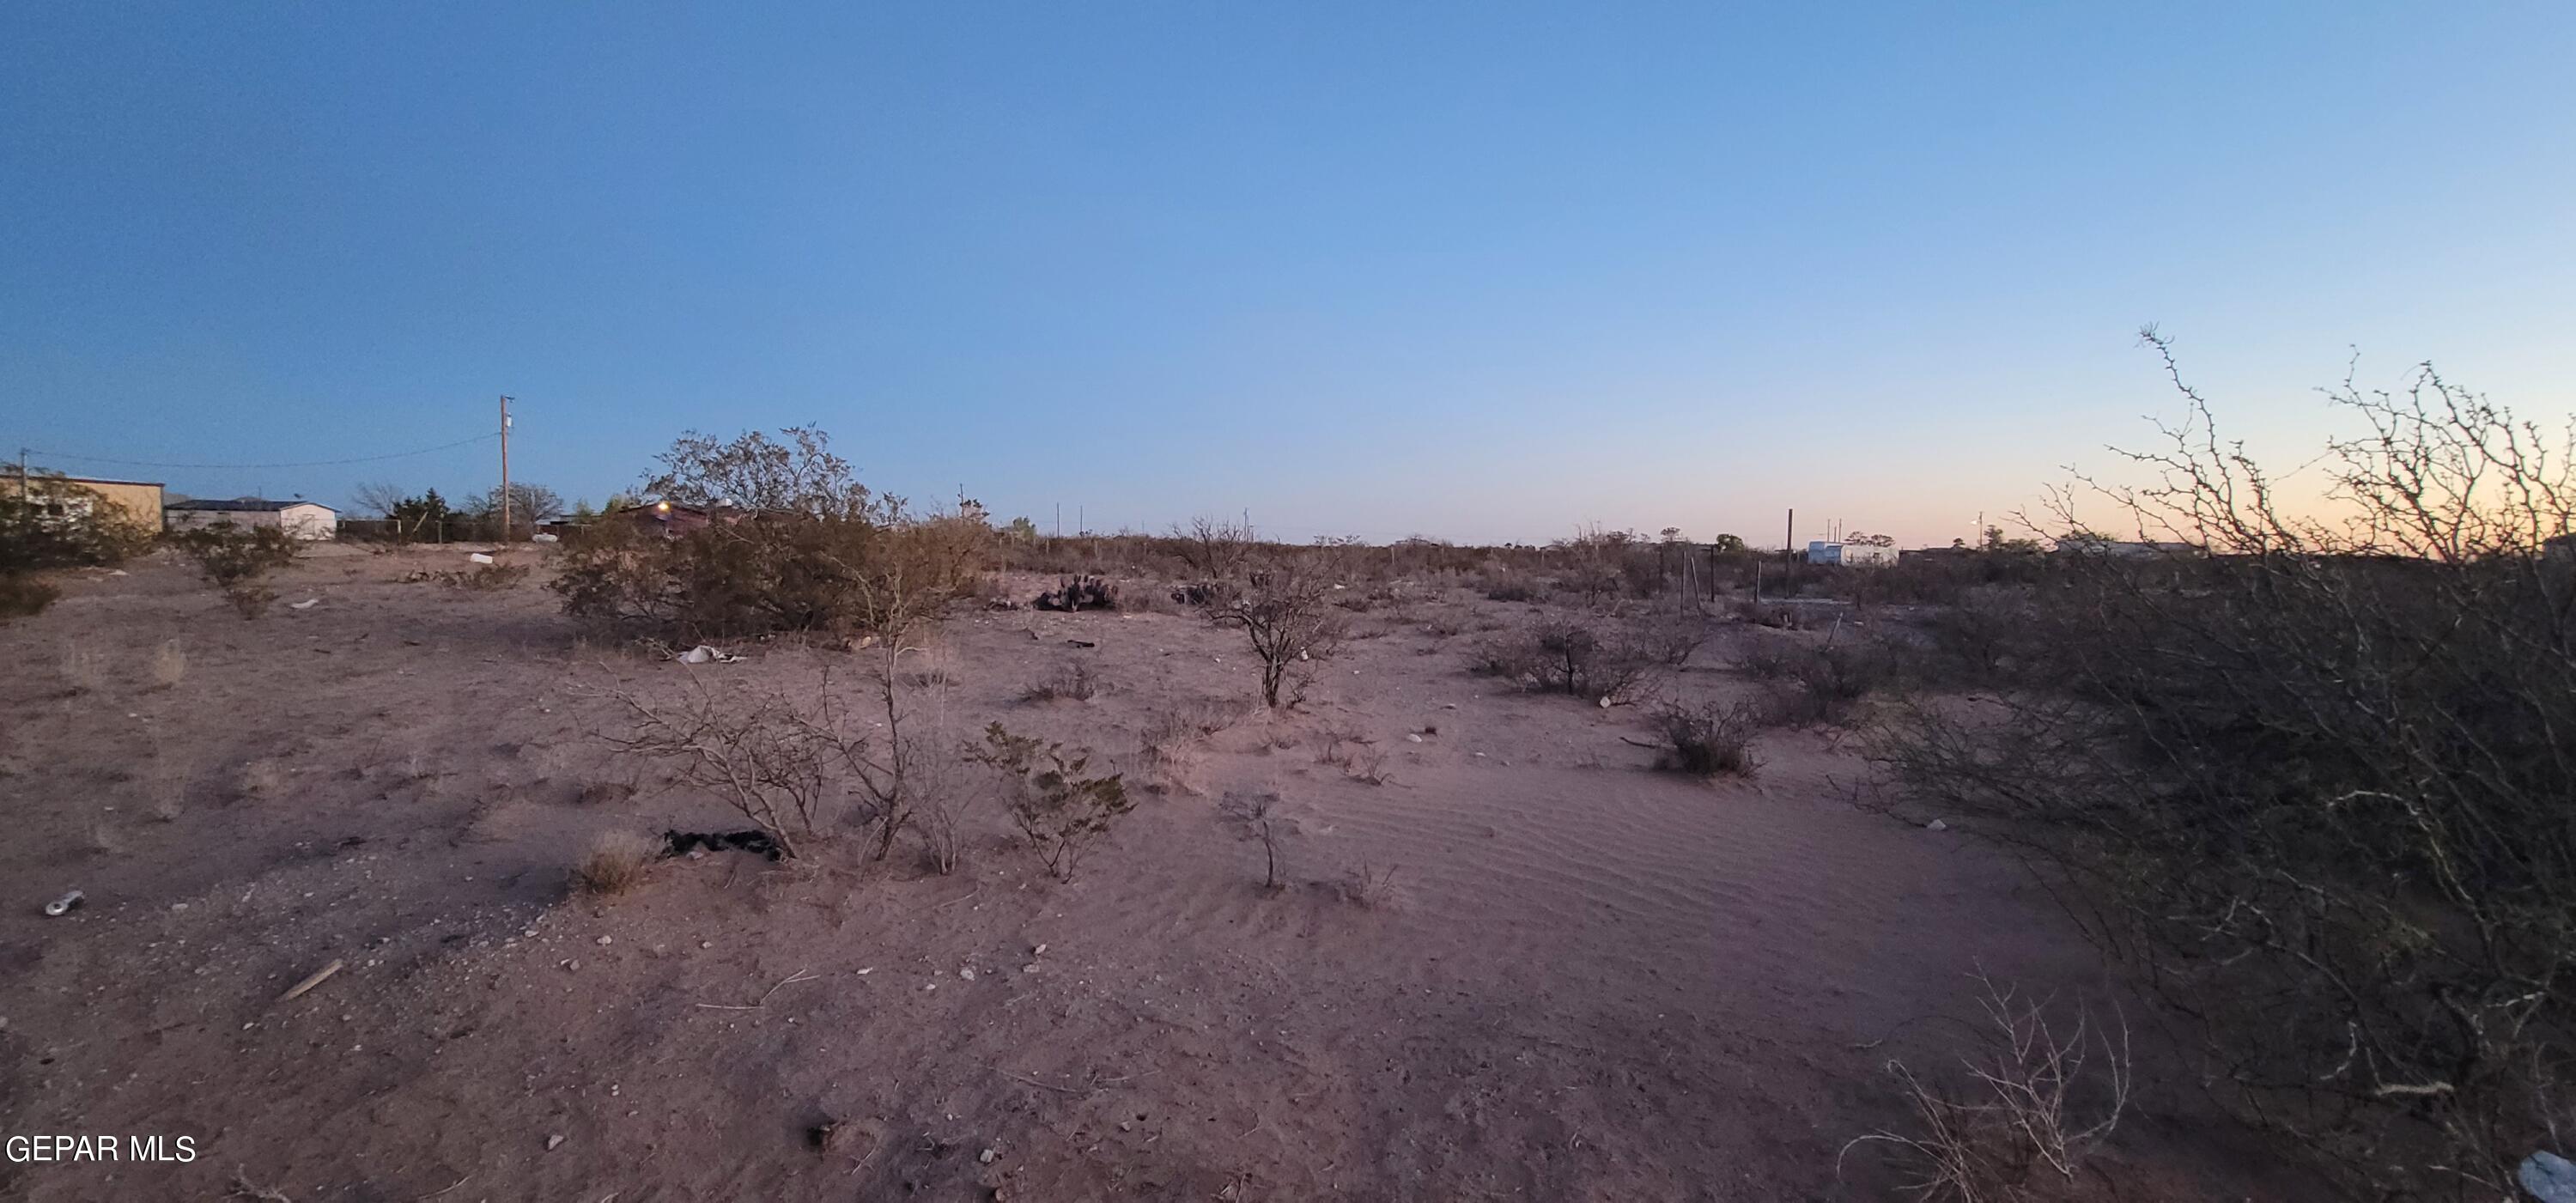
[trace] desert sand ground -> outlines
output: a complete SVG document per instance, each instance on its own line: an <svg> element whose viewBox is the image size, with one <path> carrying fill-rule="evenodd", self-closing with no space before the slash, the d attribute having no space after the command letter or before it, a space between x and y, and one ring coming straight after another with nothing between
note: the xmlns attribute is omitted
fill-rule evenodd
<svg viewBox="0 0 2576 1203"><path fill-rule="evenodd" d="M72 578L52 611L0 630L0 884L0 1131L189 1135L189 1164L0 1164L0 1196L35 1200L216 1199L243 1182L290 1200L1211 1199L1783 1199L1888 1197L1899 1177L1848 1139L1906 1119L1885 1062L1941 1069L1959 1049L1949 1018L1974 1015L1975 970L2040 991L2109 996L2100 961L2017 865L1970 839L1855 809L1842 790L1866 770L1845 732L1769 731L1755 780L1708 785L1651 771L1634 711L1504 691L1466 670L1477 629L1528 612L1452 587L1400 614L1367 613L1293 713L1253 713L1256 668L1237 635L1185 614L958 610L919 665L949 677L945 720L960 740L988 722L1089 746L1146 782L1139 735L1157 713L1198 705L1239 711L1170 789L1148 793L1069 884L1048 879L991 808L959 873L863 860L855 835L787 867L735 852L660 862L640 889L610 900L570 891L566 872L600 831L740 828L731 811L596 738L620 727L614 696L859 684L846 651L782 644L743 646L741 663L687 666L581 636L536 577L497 594L402 580L417 569L462 567L463 548L382 555L337 546L288 571L271 614L245 623L166 555ZM2105 1157L2126 1198L2270 1197L2171 1102L2144 1098ZM1216 800L1244 788L1283 796L1285 890L1264 891L1260 850L1218 820ZM1725 668L1748 641L1814 637L1724 624L1664 689L1695 698L1760 689ZM1078 661L1107 685L1091 702L1028 703L1025 688ZM1320 758L1335 736L1386 759L1377 785ZM347 968L291 1003L278 994L334 958ZM187 656L174 685L152 663L170 640ZM50 919L39 905L77 886L87 905Z"/></svg>

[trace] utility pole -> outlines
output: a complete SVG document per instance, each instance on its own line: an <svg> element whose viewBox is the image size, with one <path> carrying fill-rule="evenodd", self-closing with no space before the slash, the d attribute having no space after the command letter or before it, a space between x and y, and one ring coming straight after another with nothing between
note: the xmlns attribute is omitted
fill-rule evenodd
<svg viewBox="0 0 2576 1203"><path fill-rule="evenodd" d="M22 445L17 465L18 469L19 497L21 501L32 500L28 491L29 485L29 472L28 465L29 449Z"/></svg>
<svg viewBox="0 0 2576 1203"><path fill-rule="evenodd" d="M1787 512L1787 521L1784 536L1784 550L1788 552L1794 557L1795 551L1794 517L1795 513L1794 508L1790 508Z"/></svg>
<svg viewBox="0 0 2576 1203"><path fill-rule="evenodd" d="M1061 503L1057 501L1054 505L1054 532L1056 537L1062 538L1061 515Z"/></svg>
<svg viewBox="0 0 2576 1203"><path fill-rule="evenodd" d="M508 448L511 423L509 405L513 398L503 394L499 399L500 419L501 543L509 542L511 526L511 498L509 488Z"/></svg>

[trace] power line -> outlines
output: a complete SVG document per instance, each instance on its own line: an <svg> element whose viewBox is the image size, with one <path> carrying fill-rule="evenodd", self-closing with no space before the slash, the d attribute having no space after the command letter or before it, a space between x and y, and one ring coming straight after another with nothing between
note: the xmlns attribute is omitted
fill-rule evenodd
<svg viewBox="0 0 2576 1203"><path fill-rule="evenodd" d="M388 454L329 460L280 463L236 464L181 463L129 460L106 457L84 456L33 448L29 454L57 460L137 467L213 470L234 469L274 469L331 466L382 461L428 454L499 438L497 431L432 447Z"/></svg>

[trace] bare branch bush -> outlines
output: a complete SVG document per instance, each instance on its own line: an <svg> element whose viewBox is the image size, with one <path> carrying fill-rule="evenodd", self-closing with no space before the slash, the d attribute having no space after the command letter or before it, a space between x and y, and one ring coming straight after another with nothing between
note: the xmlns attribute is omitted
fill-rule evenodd
<svg viewBox="0 0 2576 1203"><path fill-rule="evenodd" d="M1704 778L1723 776L1752 777L1760 766L1752 751L1753 735L1762 724L1760 715L1746 703L1705 703L1694 705L1670 702L1657 707L1649 716L1649 725L1664 747L1658 761L1660 768Z"/></svg>
<svg viewBox="0 0 2576 1203"><path fill-rule="evenodd" d="M1062 665L1047 678L1026 688L1021 695L1024 702L1045 703L1061 700L1088 701L1101 691L1100 680L1085 663L1075 662Z"/></svg>
<svg viewBox="0 0 2576 1203"><path fill-rule="evenodd" d="M1204 581L1225 581L1238 577L1255 546L1253 532L1246 527L1200 515L1193 518L1186 528L1176 524L1171 529L1174 550L1191 571Z"/></svg>
<svg viewBox="0 0 2576 1203"><path fill-rule="evenodd" d="M2333 488L2323 517L2306 517L2239 445L2220 440L2206 402L2181 379L2168 346L2150 330L2190 414L2157 451L2132 456L2150 484L2085 489L2173 553L2151 559L2073 555L2033 595L2033 621L1993 658L2006 685L1980 705L1910 707L1877 752L1911 796L1948 814L2001 818L1975 828L2019 843L2103 946L2142 966L2164 1000L2199 1021L2226 1097L2246 1121L2283 1133L2356 1192L2494 1198L2510 1193L2514 1166L2531 1148L2562 1144L2576 1101L2566 1085L2576 1037L2576 826L2566 821L2576 773L2576 567L2567 559L2576 504L2570 437L2546 432L2423 368L2403 392L2330 391L2361 433L2332 441L2322 465ZM2071 498L2060 498L2056 517L2074 526Z"/></svg>
<svg viewBox="0 0 2576 1203"><path fill-rule="evenodd" d="M1489 640L1476 652L1475 671L1503 678L1534 692L1558 692L1606 703L1626 700L1654 676L1666 657L1654 644L1616 621L1550 617L1530 627Z"/></svg>
<svg viewBox="0 0 2576 1203"><path fill-rule="evenodd" d="M1219 804L1219 817L1233 827L1245 838L1259 842L1265 857L1265 889L1275 891L1280 888L1280 845L1282 824L1275 814L1281 799L1275 791L1231 792Z"/></svg>
<svg viewBox="0 0 2576 1203"><path fill-rule="evenodd" d="M1110 829L1112 820L1133 808L1119 774L1089 775L1089 752L1033 737L1014 736L996 721L987 727L984 744L970 755L1002 775L1014 786L1009 808L1012 818L1050 873L1064 881L1072 881L1087 850Z"/></svg>
<svg viewBox="0 0 2576 1203"><path fill-rule="evenodd" d="M1875 1131L1845 1144L1843 1155L1862 1145L1883 1145L1915 1175L1899 1187L1928 1203L2019 1203L2076 1197L2076 1176L2088 1153L2111 1135L2128 1105L2132 1066L2127 1025L2095 1030L2090 1015L2079 1011L2070 1030L2055 1030L2045 1014L2046 1000L2024 1001L1980 974L1985 1023L1977 1053L1961 1058L1966 1082L1954 1089L1926 1082L1897 1059L1886 1065L1914 1109L1916 1126L1912 1132Z"/></svg>
<svg viewBox="0 0 2576 1203"><path fill-rule="evenodd" d="M836 796L833 767L849 760L855 741L838 733L830 711L815 716L785 696L753 694L745 703L729 703L696 683L676 704L654 704L624 692L612 694L635 724L629 733L602 737L621 752L669 760L683 781L713 793L771 837L786 856L801 856L801 839L812 836L826 803ZM818 691L822 706L829 707L829 689Z"/></svg>
<svg viewBox="0 0 2576 1203"><path fill-rule="evenodd" d="M1275 709L1281 704L1280 688L1298 664L1331 656L1345 632L1341 616L1330 604L1332 583L1314 570L1315 566L1291 554L1270 559L1249 575L1247 587L1238 596L1209 610L1212 621L1244 631L1262 668L1261 691L1264 704Z"/></svg>

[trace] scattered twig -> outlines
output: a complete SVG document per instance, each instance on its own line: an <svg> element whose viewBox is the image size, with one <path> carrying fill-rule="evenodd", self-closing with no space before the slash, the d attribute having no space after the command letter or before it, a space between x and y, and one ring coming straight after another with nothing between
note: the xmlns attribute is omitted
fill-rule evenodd
<svg viewBox="0 0 2576 1203"><path fill-rule="evenodd" d="M697 1003L696 1007L704 1009L743 1010L763 1009L771 996L786 985L816 979L820 977L808 970L800 969L790 976L774 984L752 1005Z"/></svg>
<svg viewBox="0 0 2576 1203"><path fill-rule="evenodd" d="M283 1003L297 998L312 990L344 968L345 961L335 958L319 970L301 981L280 995L276 1002Z"/></svg>
<svg viewBox="0 0 2576 1203"><path fill-rule="evenodd" d="M237 1171L227 1197L247 1198L265 1203L293 1203L291 1197L281 1191L256 1185L248 1179L245 1167L237 1167Z"/></svg>
<svg viewBox="0 0 2576 1203"><path fill-rule="evenodd" d="M439 1190L418 1197L414 1203L426 1203L426 1200L434 1199L447 1194L459 1188L473 1177L470 1173L448 1186Z"/></svg>

